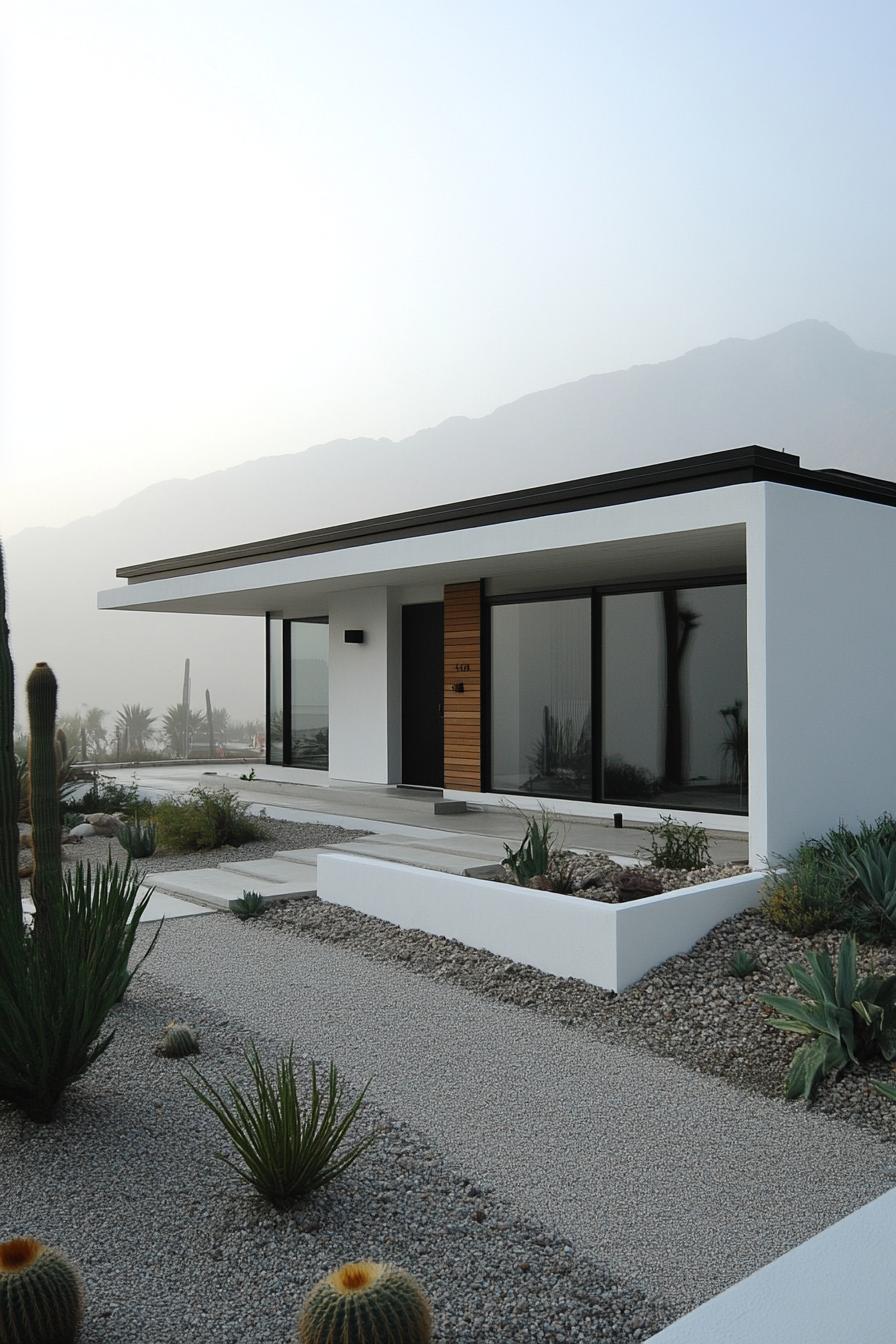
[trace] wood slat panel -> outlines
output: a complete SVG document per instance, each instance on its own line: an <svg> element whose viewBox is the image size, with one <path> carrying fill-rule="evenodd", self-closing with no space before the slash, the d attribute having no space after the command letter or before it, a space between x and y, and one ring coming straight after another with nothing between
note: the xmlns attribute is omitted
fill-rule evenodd
<svg viewBox="0 0 896 1344"><path fill-rule="evenodd" d="M445 680L444 719L444 786L473 791L481 791L481 584L475 582L445 586L444 594L444 652ZM456 692L452 688L457 681L464 684L464 692ZM455 664L465 664L464 670L459 670Z"/></svg>

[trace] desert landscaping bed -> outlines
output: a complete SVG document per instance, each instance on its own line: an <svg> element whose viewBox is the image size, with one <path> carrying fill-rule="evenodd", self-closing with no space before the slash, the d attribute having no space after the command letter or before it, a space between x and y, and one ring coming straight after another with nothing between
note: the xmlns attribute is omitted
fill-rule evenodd
<svg viewBox="0 0 896 1344"><path fill-rule="evenodd" d="M212 1078L246 1071L240 1048L253 1026L138 977L111 1021L118 1035L107 1053L69 1093L58 1122L39 1127L0 1107L0 1143L17 1157L0 1171L0 1201L8 1228L26 1230L64 1248L83 1270L89 1304L82 1344L179 1344L186 1338L201 1344L280 1344L294 1336L296 1311L314 1281L340 1263L362 1256L393 1260L417 1273L434 1301L438 1342L460 1344L513 1341L600 1341L629 1344L649 1338L674 1314L633 1288L612 1280L598 1263L552 1233L520 1220L492 1190L479 1187L448 1167L424 1136L370 1105L359 1125L379 1131L379 1141L342 1178L305 1204L280 1212L265 1204L213 1157L223 1137L185 1084L186 1065L155 1057L152 1046L169 1016L189 1020L201 1034L200 1067ZM272 1056L283 1042L258 1042Z"/></svg>
<svg viewBox="0 0 896 1344"><path fill-rule="evenodd" d="M287 849L314 848L362 837L370 833L364 830L351 830L331 825L292 822L259 815L252 818L264 832L264 838L234 846L189 851L181 850L169 852L159 850L150 857L135 862L135 866L148 873L210 867L239 858L244 861L271 858L277 851ZM69 867L79 862L103 863L111 849L112 857L123 863L128 858L117 839L95 835L76 842L70 840L64 847L64 862Z"/></svg>
<svg viewBox="0 0 896 1344"><path fill-rule="evenodd" d="M618 996L578 980L560 978L451 940L407 929L314 898L271 908L264 919L289 934L349 944L367 956L404 963L411 971L462 985L469 990L552 1016L572 1028L606 1032L765 1096L780 1097L796 1039L770 1027L758 996L763 993L794 993L786 964L804 959L807 949L825 947L834 952L840 941L837 933L800 938L771 927L759 912L751 909L717 926L686 955L673 957ZM893 1076L884 1064L867 1071L852 1071L822 1086L813 1108L896 1139L896 1105L873 1091L869 1078ZM896 971L896 951L862 947L859 960L865 968L873 964L885 972ZM738 950L752 951L758 962L756 973L740 980L729 973L730 957Z"/></svg>

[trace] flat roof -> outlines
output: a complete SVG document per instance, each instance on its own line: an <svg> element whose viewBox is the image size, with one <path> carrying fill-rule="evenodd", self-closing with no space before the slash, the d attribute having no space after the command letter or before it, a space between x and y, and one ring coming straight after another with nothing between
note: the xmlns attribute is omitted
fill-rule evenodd
<svg viewBox="0 0 896 1344"><path fill-rule="evenodd" d="M133 583L369 544L378 542L587 509L754 482L770 482L896 506L896 483L834 469L812 470L802 467L798 456L754 445L740 448L439 505L227 547L117 568L116 576Z"/></svg>

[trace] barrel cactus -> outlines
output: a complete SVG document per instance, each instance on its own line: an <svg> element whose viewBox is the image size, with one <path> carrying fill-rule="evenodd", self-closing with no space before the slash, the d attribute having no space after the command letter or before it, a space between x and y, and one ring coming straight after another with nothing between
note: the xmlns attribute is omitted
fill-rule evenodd
<svg viewBox="0 0 896 1344"><path fill-rule="evenodd" d="M84 1298L82 1282L77 1271L64 1256L31 1237L19 1237L0 1244L0 1344L69 1344L76 1339L84 1315Z"/></svg>
<svg viewBox="0 0 896 1344"><path fill-rule="evenodd" d="M298 1338L301 1344L381 1344L428 1344L432 1334L432 1312L430 1303L418 1280L396 1265L365 1261L346 1264L317 1283L304 1303L298 1325Z"/></svg>
<svg viewBox="0 0 896 1344"><path fill-rule="evenodd" d="M197 1035L191 1027L183 1023L172 1022L167 1024L162 1037L156 1049L156 1053L169 1058L180 1058L200 1052Z"/></svg>

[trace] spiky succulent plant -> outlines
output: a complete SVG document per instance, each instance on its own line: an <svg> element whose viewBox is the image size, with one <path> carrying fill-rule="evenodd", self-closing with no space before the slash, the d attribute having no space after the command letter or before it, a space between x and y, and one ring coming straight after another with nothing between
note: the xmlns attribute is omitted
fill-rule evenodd
<svg viewBox="0 0 896 1344"><path fill-rule="evenodd" d="M156 1048L156 1053L169 1058L179 1058L198 1053L199 1047L197 1033L186 1023L170 1022L166 1027L161 1039Z"/></svg>
<svg viewBox="0 0 896 1344"><path fill-rule="evenodd" d="M0 1344L71 1344L76 1339L84 1315L84 1292L79 1274L64 1256L31 1237L18 1237L0 1244Z"/></svg>
<svg viewBox="0 0 896 1344"><path fill-rule="evenodd" d="M429 1344L432 1333L432 1308L424 1290L414 1277L396 1265L362 1261L343 1265L316 1284L305 1301L298 1323L299 1344L329 1344L333 1340L343 1344Z"/></svg>

